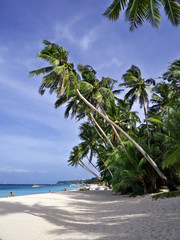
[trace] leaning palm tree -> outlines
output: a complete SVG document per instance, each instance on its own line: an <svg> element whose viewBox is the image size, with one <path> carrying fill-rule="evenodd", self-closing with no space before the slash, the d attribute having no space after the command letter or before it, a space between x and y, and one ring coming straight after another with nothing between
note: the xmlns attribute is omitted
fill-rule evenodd
<svg viewBox="0 0 180 240"><path fill-rule="evenodd" d="M164 8L165 13L173 26L178 26L180 22L180 0L113 0L112 4L106 10L103 15L107 17L109 19L114 21L118 19L120 14L120 12L124 12L125 16L125 20L129 22L130 24L130 30L132 31L140 26L145 22L143 21L148 21L152 26L157 28L162 20L161 15L161 9Z"/></svg>
<svg viewBox="0 0 180 240"><path fill-rule="evenodd" d="M70 91L74 91L82 101L87 104L90 108L98 114L110 124L114 126L118 130L138 149L147 160L154 168L157 172L163 181L168 185L166 176L162 173L153 160L136 141L135 141L119 126L111 120L94 106L82 95L80 91L84 88L84 84L81 84L80 78L74 68L72 63L68 63L68 53L63 47L59 47L58 45L45 40L44 42L45 48L37 56L49 62L51 66L32 71L30 72L30 76L31 76L49 73L46 75L44 75L42 83L40 86L40 93L43 95L46 89L50 89L50 93L55 92L59 95L65 94L68 101ZM170 189L172 187L169 185Z"/></svg>
<svg viewBox="0 0 180 240"><path fill-rule="evenodd" d="M82 159L83 159L84 155L84 153L80 145L78 146L73 147L73 149L70 154L69 160L68 161L69 165L77 167L80 166L84 169L92 174L100 180L102 179L93 171L85 165Z"/></svg>
<svg viewBox="0 0 180 240"><path fill-rule="evenodd" d="M144 112L146 123L148 139L148 145L150 148L150 133L148 123L148 119L147 115L146 104L148 101L148 96L147 89L152 92L153 92L153 90L150 86L150 84L151 84L155 85L155 81L152 79L145 80L142 76L140 69L137 66L133 65L132 65L130 69L122 76L124 80L124 83L123 83L118 86L125 86L128 88L132 88L126 93L125 98L125 99L129 100L130 105L131 107L138 98L139 100L140 105L141 109L143 105L144 109Z"/></svg>
<svg viewBox="0 0 180 240"><path fill-rule="evenodd" d="M102 105L106 104L107 105L114 97L113 93L112 92L113 86L116 81L110 78L103 78L100 82L96 77L96 73L94 69L90 66L88 65L84 65L80 64L82 65L78 65L78 69L82 75L81 88L80 87L81 92L91 104L97 108L101 108L102 110ZM71 118L75 117L78 121L82 119L83 118L88 116L89 120L93 122L96 126L96 130L97 128L105 138L109 145L113 148L115 147L113 145L106 134L98 123L97 119L96 118L97 114L96 114L81 100L79 100L77 95L71 98L68 102L65 113L65 117L69 117L71 111ZM55 106L57 107L61 106L64 103L65 97L61 96L60 96L58 100L56 101ZM118 134L114 128L115 133L119 138Z"/></svg>

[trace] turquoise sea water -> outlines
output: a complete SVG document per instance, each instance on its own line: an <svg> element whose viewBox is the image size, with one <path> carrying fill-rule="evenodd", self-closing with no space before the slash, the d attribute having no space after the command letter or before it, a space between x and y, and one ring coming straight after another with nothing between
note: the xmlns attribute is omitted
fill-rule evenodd
<svg viewBox="0 0 180 240"><path fill-rule="evenodd" d="M54 192L60 192L65 188L68 190L73 190L78 188L72 187L70 186L72 185L62 185L40 184L39 187L32 187L32 184L0 184L0 198L6 197L10 196L10 192L13 192L14 194L14 196L19 196L35 194L44 193L48 193L49 191Z"/></svg>

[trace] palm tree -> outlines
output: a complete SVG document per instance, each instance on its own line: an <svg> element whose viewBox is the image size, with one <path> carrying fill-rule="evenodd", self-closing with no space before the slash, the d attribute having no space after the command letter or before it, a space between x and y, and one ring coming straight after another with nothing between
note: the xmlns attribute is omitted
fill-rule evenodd
<svg viewBox="0 0 180 240"><path fill-rule="evenodd" d="M118 192L120 191L125 192L129 189L135 194L142 193L147 194L147 187L145 177L146 179L147 173L143 165L147 162L145 158L140 158L142 157L134 146L128 141L126 141L125 144L128 154L118 147L112 151L109 155L108 159L106 162L107 166L112 166L114 169L113 188L113 190L114 190Z"/></svg>
<svg viewBox="0 0 180 240"><path fill-rule="evenodd" d="M86 104L90 107L92 111L94 111L98 114L110 124L114 126L118 130L136 147L154 168L157 172L163 181L171 188L171 187L167 181L167 179L163 173L159 169L156 164L153 160L144 150L140 145L136 142L120 127L111 120L94 106L81 94L80 90L84 89L84 82L81 84L80 78L74 68L72 63L68 63L68 54L64 47L59 47L58 45L45 40L44 42L45 48L37 56L49 62L52 65L48 68L43 68L36 70L30 72L30 76L31 76L49 73L43 77L43 81L40 87L40 93L43 94L48 87L50 89L50 93L55 92L59 95L66 94L68 101L70 90L74 89L79 98ZM88 93L88 88L87 91Z"/></svg>
<svg viewBox="0 0 180 240"><path fill-rule="evenodd" d="M85 165L82 159L84 156L84 154L80 145L78 146L73 147L73 149L70 154L69 160L68 161L69 165L77 167L80 166L84 169L92 174L100 180L102 179L98 176L98 175Z"/></svg>
<svg viewBox="0 0 180 240"><path fill-rule="evenodd" d="M137 66L133 65L131 67L122 77L123 78L125 82L119 85L120 86L125 86L128 88L132 88L126 93L125 98L125 99L129 100L130 105L131 107L138 98L139 100L140 105L141 109L143 105L144 108L144 111L146 123L148 139L148 145L150 148L150 135L148 123L148 119L147 115L146 104L148 101L148 94L146 90L148 89L149 91L153 92L153 91L149 84L151 84L155 85L155 81L152 79L144 80L142 77L141 71L140 70Z"/></svg>
<svg viewBox="0 0 180 240"><path fill-rule="evenodd" d="M130 24L130 31L132 31L136 28L137 28L143 24L145 20L149 22L152 26L157 28L162 20L161 15L161 9L164 8L165 13L173 26L178 26L180 22L180 0L126 0L113 0L112 4L107 8L103 15L107 17L108 19L116 21L119 17L120 13L125 11L125 20L129 22Z"/></svg>
<svg viewBox="0 0 180 240"><path fill-rule="evenodd" d="M82 141L80 145L83 150L83 156L85 156L87 157L90 164L99 172L99 171L92 163L92 161L93 157L99 155L98 148L98 147L101 142L98 137L95 128L88 122L87 122L80 125L80 132L79 136ZM111 176L112 178L113 176L113 175L111 171L107 168L106 168L109 172ZM90 155L88 158L88 153L90 153Z"/></svg>
<svg viewBox="0 0 180 240"><path fill-rule="evenodd" d="M179 88L180 86L180 59L176 59L178 60L173 61L168 68L168 71L167 72L163 74L163 78L164 80L168 80L168 82L170 82L174 85Z"/></svg>
<svg viewBox="0 0 180 240"><path fill-rule="evenodd" d="M80 90L81 92L91 104L98 108L102 109L102 105L109 105L109 103L113 100L114 96L111 90L112 90L114 85L117 81L110 78L104 78L104 76L100 82L96 77L96 71L89 65L85 65L79 64L78 69L82 75L83 81L81 81ZM113 150L114 146L113 145L106 134L103 130L98 123L96 119L97 114L96 114L92 111L87 106L83 101L78 99L77 95L74 95L68 102L67 107L65 113L65 118L69 117L71 110L71 118L75 117L78 121L87 116L92 121L93 121L96 126L96 130L97 128L105 138L108 143L112 148ZM55 106L56 108L60 106L64 103L65 103L66 98L62 96L61 95L57 101L56 100ZM114 131L118 138L119 136L117 132L113 125ZM120 92L118 91L116 90L116 92ZM71 94L69 94L70 98Z"/></svg>
<svg viewBox="0 0 180 240"><path fill-rule="evenodd" d="M162 131L158 131L156 134L158 138L161 138L161 142L163 143L165 149L165 153L163 155L163 168L175 168L173 170L171 169L171 172L176 172L179 178L180 178L180 123L180 108L175 109L171 108L171 110L167 115L163 114L163 117L159 115L148 119L154 124L161 127L163 129Z"/></svg>
<svg viewBox="0 0 180 240"><path fill-rule="evenodd" d="M175 106L178 101L177 102L177 97L176 92L177 88L175 91L172 91L171 84L164 82L160 82L155 86L151 101L153 104L150 111L154 111L153 110L162 115L167 115L170 109L174 106Z"/></svg>
<svg viewBox="0 0 180 240"><path fill-rule="evenodd" d="M37 70L33 71L30 72L30 77L33 77L34 75L38 76L42 74L47 74L45 75L44 75L42 84L40 86L39 91L41 95L43 95L45 91L45 89L49 88L49 90L50 94L56 91L57 95L62 96L65 92L66 90L66 95L68 96L70 88L74 87L77 82L77 77L76 79L73 73L74 73L74 67L73 63L68 63L68 52L63 48L65 47L60 47L56 44L50 42L46 40L43 41L43 42L45 46L41 53L37 54L37 58L38 57L50 63L52 65L50 66L41 68Z"/></svg>

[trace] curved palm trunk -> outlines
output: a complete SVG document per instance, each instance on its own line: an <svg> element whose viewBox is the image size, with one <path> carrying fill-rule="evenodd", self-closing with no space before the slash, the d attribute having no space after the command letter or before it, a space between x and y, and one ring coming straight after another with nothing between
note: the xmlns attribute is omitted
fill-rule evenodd
<svg viewBox="0 0 180 240"><path fill-rule="evenodd" d="M99 169L91 162L88 156L87 157L87 158L89 162L96 170L97 171L100 173Z"/></svg>
<svg viewBox="0 0 180 240"><path fill-rule="evenodd" d="M111 124L110 124L116 136L120 143L122 142L122 141L114 126ZM99 104L100 108L106 117L108 117L104 109L101 105L100 106Z"/></svg>
<svg viewBox="0 0 180 240"><path fill-rule="evenodd" d="M146 109L144 97L143 99L144 111L146 122L147 131L148 141L148 146L150 149L150 134L148 122L147 117Z"/></svg>
<svg viewBox="0 0 180 240"><path fill-rule="evenodd" d="M138 149L151 165L153 167L160 177L166 184L170 189L171 187L167 181L167 179L165 175L161 172L157 166L157 165L153 160L144 150L141 146L137 143L121 128L112 121L101 112L97 109L90 103L85 99L79 91L80 90L76 89L78 96L92 109L96 112L108 122L111 124L123 134L134 146Z"/></svg>
<svg viewBox="0 0 180 240"><path fill-rule="evenodd" d="M92 125L94 126L94 127L96 131L99 136L103 141L106 147L108 148L108 146L106 142L105 140L104 142L104 139L96 127L94 122L93 122L91 118Z"/></svg>
<svg viewBox="0 0 180 240"><path fill-rule="evenodd" d="M108 148L108 147L107 143L106 143L101 135L97 129L93 121L92 122L92 123L96 131L100 137L104 142L107 148ZM99 156L102 162L105 163L104 161L97 150L96 148L95 150ZM110 169L107 167L107 169L109 172L111 176L112 178L113 176L113 175ZM99 170L99 172L100 172L100 171Z"/></svg>
<svg viewBox="0 0 180 240"><path fill-rule="evenodd" d="M113 130L121 145L124 151L127 153L127 151L123 143L122 142L122 141L118 133L115 128L112 124L110 124ZM101 105L100 107L106 117L108 117L105 111Z"/></svg>
<svg viewBox="0 0 180 240"><path fill-rule="evenodd" d="M114 146L113 145L105 133L99 125L91 113L91 117L94 122L101 132L106 139L109 144L110 145L113 150L114 148Z"/></svg>
<svg viewBox="0 0 180 240"><path fill-rule="evenodd" d="M102 179L95 173L90 169L81 161L81 163L79 163L80 166L92 174L100 180Z"/></svg>

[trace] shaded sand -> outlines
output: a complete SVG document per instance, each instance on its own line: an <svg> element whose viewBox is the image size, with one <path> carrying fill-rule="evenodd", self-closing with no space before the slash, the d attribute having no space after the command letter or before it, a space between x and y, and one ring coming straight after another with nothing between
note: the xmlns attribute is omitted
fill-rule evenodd
<svg viewBox="0 0 180 240"><path fill-rule="evenodd" d="M90 239L103 240L169 240L180 240L180 197L173 198L169 199L151 200L149 196L132 198L125 196L112 196L110 191L89 191L85 192L73 191L67 192L34 195L0 199L0 240L72 240L81 239L86 240Z"/></svg>

